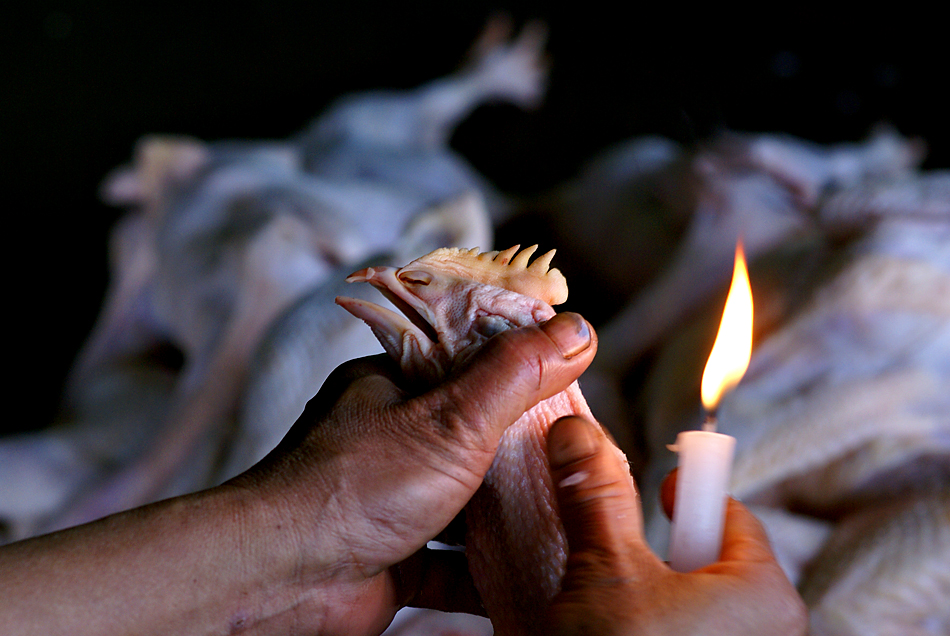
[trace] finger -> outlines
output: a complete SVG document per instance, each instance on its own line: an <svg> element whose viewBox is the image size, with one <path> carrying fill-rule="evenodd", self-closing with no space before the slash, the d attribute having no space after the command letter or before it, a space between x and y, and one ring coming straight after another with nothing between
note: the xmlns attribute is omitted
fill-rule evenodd
<svg viewBox="0 0 950 636"><path fill-rule="evenodd" d="M724 526L723 543L720 560L727 561L761 562L770 561L774 562L775 558L765 529L761 522L741 503L730 497L728 501Z"/></svg>
<svg viewBox="0 0 950 636"><path fill-rule="evenodd" d="M400 377L401 373L398 366L392 358L386 354L381 353L376 355L353 359L340 365L334 369L324 382L315 398L324 395L332 400L343 393L352 383L366 377L379 376L395 384Z"/></svg>
<svg viewBox="0 0 950 636"><path fill-rule="evenodd" d="M565 530L571 555L587 553L605 557L608 561L616 563L616 556L627 554L632 546L637 546L643 543L643 525L639 499L629 471L629 467L619 450L610 442L598 426L578 417L567 417L555 422L548 433L548 453L561 517Z"/></svg>
<svg viewBox="0 0 950 636"><path fill-rule="evenodd" d="M313 425L318 422L323 424L317 434L321 436L335 436L341 433L327 424L334 422L328 415L346 393L359 384L355 392L361 401L370 401L383 405L402 399L402 393L393 380L398 377L398 369L388 355L380 354L352 360L342 364L332 371L316 394L306 404L304 410L295 423L282 440L278 448L284 450L297 447L313 434Z"/></svg>
<svg viewBox="0 0 950 636"><path fill-rule="evenodd" d="M491 338L462 371L419 399L427 411L443 414L443 418L466 424L487 437L493 447L507 427L540 401L566 389L590 364L596 350L596 335L585 319L575 313L563 313L540 325L510 330Z"/></svg>
<svg viewBox="0 0 950 636"><path fill-rule="evenodd" d="M660 498L662 507L668 519L672 519L674 507L678 468L674 468L663 480L660 487Z"/></svg>
<svg viewBox="0 0 950 636"><path fill-rule="evenodd" d="M464 552L456 550L443 550L423 548L411 557L393 568L396 588L396 599L402 599L406 606L450 612L461 612L483 616L487 616L479 595L470 574Z"/></svg>
<svg viewBox="0 0 950 636"><path fill-rule="evenodd" d="M749 562L774 561L775 559L768 537L760 521L741 503L730 497L727 502L726 516L724 521L723 544L720 561L736 560ZM664 479L660 488L660 497L664 512L671 519L675 497L678 469L673 469Z"/></svg>

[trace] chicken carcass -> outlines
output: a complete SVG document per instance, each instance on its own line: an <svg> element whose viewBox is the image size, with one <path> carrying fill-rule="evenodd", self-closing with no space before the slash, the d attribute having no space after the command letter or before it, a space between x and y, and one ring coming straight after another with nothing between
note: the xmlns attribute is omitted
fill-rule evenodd
<svg viewBox="0 0 950 636"><path fill-rule="evenodd" d="M441 248L401 268L373 267L358 271L347 279L353 282L369 282L382 291L406 316L402 316L365 301L340 297L337 302L353 314L368 323L389 354L399 362L408 382L422 387L437 383L499 331L538 323L555 316L551 306L567 299L566 281L557 269L549 269L553 250L527 264L536 246L517 253L518 246L499 252ZM464 510L467 527L466 550L471 571L496 634L535 634L538 629L538 617L558 590L566 559L566 539L556 511L556 501L547 461L546 435L551 424L560 417L574 414L593 419L576 381L568 389L538 404L507 429L482 485Z"/></svg>

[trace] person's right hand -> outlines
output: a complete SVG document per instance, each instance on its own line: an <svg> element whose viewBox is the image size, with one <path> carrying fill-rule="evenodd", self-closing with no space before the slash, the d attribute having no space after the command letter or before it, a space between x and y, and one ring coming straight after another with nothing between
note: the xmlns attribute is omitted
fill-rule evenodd
<svg viewBox="0 0 950 636"><path fill-rule="evenodd" d="M692 573L675 573L653 553L644 540L640 503L626 463L599 427L575 416L556 421L548 436L549 458L561 515L569 545L569 555L560 593L554 598L546 616L547 633L562 636L587 634L608 635L679 635L683 634L781 636L806 634L807 627L806 607L777 563L762 525L742 504L730 498L726 514L723 549L719 561ZM671 512L675 484L668 478L662 497L667 514Z"/></svg>

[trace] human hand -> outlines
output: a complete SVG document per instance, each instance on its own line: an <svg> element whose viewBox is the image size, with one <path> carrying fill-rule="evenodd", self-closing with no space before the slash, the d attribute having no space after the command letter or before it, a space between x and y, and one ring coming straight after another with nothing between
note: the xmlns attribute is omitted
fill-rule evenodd
<svg viewBox="0 0 950 636"><path fill-rule="evenodd" d="M256 540L266 542L271 558L287 560L289 583L313 586L311 598L299 612L321 634L381 633L402 605L481 613L481 607L461 552L425 550L426 543L441 532L461 510L483 480L503 431L535 403L565 389L590 364L596 349L596 339L588 324L577 314L560 314L541 326L510 330L492 338L462 371L424 395L410 396L398 386L398 370L387 357L367 358L343 365L333 374L277 449L249 472L230 482L229 486L250 490L273 509L264 523L252 527L268 529Z"/></svg>
<svg viewBox="0 0 950 636"><path fill-rule="evenodd" d="M626 463L599 428L578 417L560 419L550 429L548 443L550 463L569 546L569 555L560 593L554 599L547 613L547 633L561 636L590 634L607 635L727 634L734 636L746 634L786 636L806 633L807 615L803 603L777 563L762 525L743 505L730 497L727 509L720 561L688 574L674 572L654 554L644 540L640 503ZM676 478L665 481L662 498L667 515L671 515Z"/></svg>

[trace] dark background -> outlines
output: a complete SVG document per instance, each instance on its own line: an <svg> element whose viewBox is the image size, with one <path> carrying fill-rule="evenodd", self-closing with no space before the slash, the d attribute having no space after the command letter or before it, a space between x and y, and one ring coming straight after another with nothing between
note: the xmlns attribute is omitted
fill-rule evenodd
<svg viewBox="0 0 950 636"><path fill-rule="evenodd" d="M458 129L452 145L505 191L527 194L548 188L571 176L583 161L612 143L642 134L661 134L683 142L695 141L720 129L785 132L820 142L859 140L879 121L890 121L904 134L923 137L930 146L927 168L950 166L943 34L934 16L909 14L831 17L826 11L774 6L767 15L690 10L683 5L634 6L627 14L609 11L592 2L556 9L541 2L457 3L260 3L256 6L163 3L152 8L115 3L63 1L4 11L0 134L5 158L1 184L5 199L5 327L8 413L0 431L36 428L52 421L65 372L95 319L106 284L106 238L120 212L98 202L97 189L106 172L129 159L136 139L147 133L180 133L205 139L286 137L304 126L338 95L371 88L410 88L453 71L493 10L506 9L518 24L531 17L548 22L553 69L547 98L541 109L527 114L509 106L484 106Z"/></svg>

